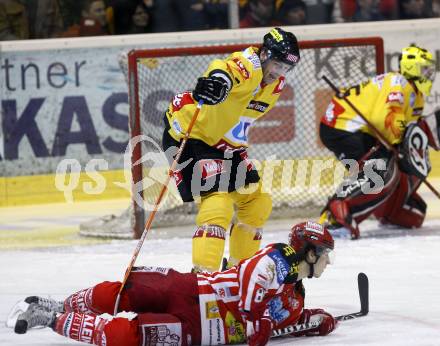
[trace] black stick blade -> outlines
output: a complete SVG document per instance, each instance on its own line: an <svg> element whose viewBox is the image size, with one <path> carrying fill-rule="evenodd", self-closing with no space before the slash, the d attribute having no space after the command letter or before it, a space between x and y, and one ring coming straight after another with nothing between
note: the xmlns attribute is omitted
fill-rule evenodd
<svg viewBox="0 0 440 346"><path fill-rule="evenodd" d="M358 274L358 285L359 293L361 308L360 312L364 315L367 315L369 311L369 282L368 278L366 274L362 272Z"/></svg>

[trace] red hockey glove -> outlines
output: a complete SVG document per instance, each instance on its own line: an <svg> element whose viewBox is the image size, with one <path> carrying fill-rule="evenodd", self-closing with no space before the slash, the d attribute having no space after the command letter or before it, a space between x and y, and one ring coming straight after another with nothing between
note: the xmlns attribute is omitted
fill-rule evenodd
<svg viewBox="0 0 440 346"><path fill-rule="evenodd" d="M295 336L300 336L304 335L309 336L317 336L315 335L323 336L328 334L334 330L337 326L337 322L332 315L328 313L321 309L304 309L298 324L312 323L319 322L317 326L307 330L291 333Z"/></svg>
<svg viewBox="0 0 440 346"><path fill-rule="evenodd" d="M253 321L253 325L254 333L248 338L248 342L249 346L263 346L267 344L271 335L273 326L272 320L266 314L258 320Z"/></svg>

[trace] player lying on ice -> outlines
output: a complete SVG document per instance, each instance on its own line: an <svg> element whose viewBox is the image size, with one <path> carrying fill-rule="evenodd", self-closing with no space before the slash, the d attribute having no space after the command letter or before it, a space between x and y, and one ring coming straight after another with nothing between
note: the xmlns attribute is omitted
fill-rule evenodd
<svg viewBox="0 0 440 346"><path fill-rule="evenodd" d="M383 224L389 224L407 228L420 227L424 220L426 212L426 203L417 192L422 180L426 178L430 170L428 146L440 151L440 110L428 116L422 116L424 105L424 98L429 96L435 75L436 64L431 53L420 47L410 46L403 49L399 61L399 72L389 72L347 89L341 90L342 95L335 95L321 120L320 129L320 137L325 146L334 153L339 160L351 160L358 163L359 173L354 175L355 179L345 181L330 199L320 221L327 224L333 236L346 236L355 239L359 237L358 224L372 214ZM350 101L399 154L389 150L379 142L377 133L362 119L346 100Z"/></svg>
<svg viewBox="0 0 440 346"><path fill-rule="evenodd" d="M180 273L172 269L152 267L140 267L132 272L123 291L119 307L119 311L130 311L135 313L121 313L111 319L120 282L103 282L93 287L75 293L62 302L34 296L25 299L30 304L26 311L19 315L15 327L15 333L24 333L30 328L38 326L48 326L58 333L72 339L91 344L111 346L166 345L216 345L248 342L250 346L259 346L267 344L273 330L291 325L314 322L310 329L292 333L293 336L310 335L326 335L335 329L337 322L330 314L320 309L304 309L304 295L303 278L320 277L329 262L329 256L334 246L333 238L325 227L315 222L305 222L294 226L289 234L289 244L281 243L271 244L258 251L254 256L223 272Z"/></svg>

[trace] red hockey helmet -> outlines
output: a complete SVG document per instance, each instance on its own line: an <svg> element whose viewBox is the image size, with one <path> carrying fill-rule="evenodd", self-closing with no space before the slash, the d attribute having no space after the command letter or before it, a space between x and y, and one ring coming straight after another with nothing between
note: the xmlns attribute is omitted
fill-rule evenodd
<svg viewBox="0 0 440 346"><path fill-rule="evenodd" d="M293 226L291 231L289 234L289 243L295 250L299 255L304 255L310 249L314 249L317 256L319 256L326 252L330 251L334 249L334 242L333 238L325 226L315 222L307 221L308 222L303 222Z"/></svg>

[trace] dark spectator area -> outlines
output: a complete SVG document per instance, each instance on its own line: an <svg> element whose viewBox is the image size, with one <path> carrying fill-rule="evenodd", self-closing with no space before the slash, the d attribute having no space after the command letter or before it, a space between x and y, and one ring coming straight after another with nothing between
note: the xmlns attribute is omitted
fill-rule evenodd
<svg viewBox="0 0 440 346"><path fill-rule="evenodd" d="M410 19L440 17L440 0L238 0L238 9L230 10L229 0L0 0L0 40L9 40L43 38L130 34L230 28L234 26L230 13L235 13L236 23L242 28L282 25L296 25Z"/></svg>

